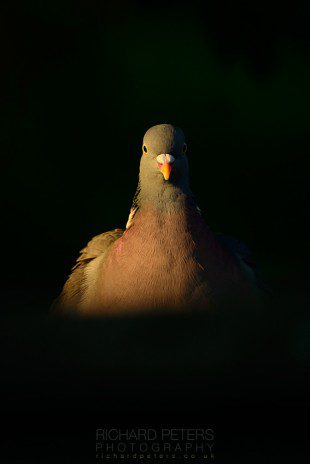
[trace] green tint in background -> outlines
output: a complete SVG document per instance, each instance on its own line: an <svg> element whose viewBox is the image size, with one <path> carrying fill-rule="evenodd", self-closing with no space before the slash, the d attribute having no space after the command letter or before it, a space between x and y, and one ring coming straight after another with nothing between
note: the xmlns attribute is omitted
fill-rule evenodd
<svg viewBox="0 0 310 464"><path fill-rule="evenodd" d="M238 236L252 248L265 275L277 289L295 289L300 292L305 283L308 258L306 223L308 172L305 168L308 151L309 72L307 19L309 8L296 4L290 6L262 3L254 5L224 2L153 3L127 2L57 2L8 3L3 7L2 48L1 151L3 155L2 183L5 208L4 228L7 257L7 302L12 303L12 290L18 286L18 301L46 308L60 289L78 252L93 235L125 224L137 182L142 135L149 126L162 122L170 122L182 127L188 139L192 186L207 222L216 230ZM16 265L12 252L22 257L25 268Z"/></svg>
<svg viewBox="0 0 310 464"><path fill-rule="evenodd" d="M0 7L0 145L1 225L2 299L1 340L4 344L0 366L3 430L2 462L53 462L93 462L95 427L148 426L215 427L217 462L269 462L310 462L302 459L308 450L308 429L303 424L309 417L310 324L308 290L309 270L309 233L307 227L309 171L306 164L309 153L309 7L302 3L226 1L148 2L117 0L57 0L33 1L2 0ZM137 318L87 321L47 319L49 305L60 290L79 251L94 234L125 225L137 183L142 136L149 126L166 121L181 126L187 137L192 189L207 222L214 230L238 236L250 246L263 275L275 295L258 315L249 308L226 308L226 312L177 317Z"/></svg>

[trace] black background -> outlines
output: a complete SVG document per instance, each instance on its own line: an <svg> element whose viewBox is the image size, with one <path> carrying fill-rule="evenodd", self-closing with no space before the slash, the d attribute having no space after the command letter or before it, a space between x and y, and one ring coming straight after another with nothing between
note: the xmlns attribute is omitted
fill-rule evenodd
<svg viewBox="0 0 310 464"><path fill-rule="evenodd" d="M309 7L299 1L289 4L264 2L206 2L70 1L66 0L17 2L13 1L1 3L1 120L0 127L2 220L3 316L3 392L7 455L14 462L48 462L69 458L69 439L75 444L79 429L79 443L85 444L85 462L93 462L94 429L109 424L153 424L165 420L166 424L213 425L218 435L218 454L230 462L251 455L251 462L267 457L305 456L302 419L307 413L307 377L309 365L309 320L307 290L309 253L307 223L309 172L305 165L309 152ZM240 237L251 247L262 272L276 296L257 323L233 311L221 319L219 332L209 334L209 319L203 316L191 319L137 319L78 323L47 319L50 302L58 294L78 252L94 234L125 225L137 181L142 136L149 126L166 121L182 127L187 137L192 187L207 222L213 229Z"/></svg>

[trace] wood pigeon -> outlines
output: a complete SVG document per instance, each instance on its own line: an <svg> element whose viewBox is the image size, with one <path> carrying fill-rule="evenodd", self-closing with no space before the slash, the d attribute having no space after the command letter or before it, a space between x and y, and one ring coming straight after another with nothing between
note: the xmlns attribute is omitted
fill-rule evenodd
<svg viewBox="0 0 310 464"><path fill-rule="evenodd" d="M123 314L141 311L160 311L166 308L178 311L188 311L194 308L209 309L223 302L242 301L255 301L258 291L255 273L251 265L248 249L238 240L213 233L205 222L196 203L189 184L188 160L186 155L187 147L183 131L179 128L169 124L159 124L151 128L144 134L138 186L125 230L117 229L95 236L81 252L60 295L54 304L58 312L70 314L73 312L83 316Z"/></svg>

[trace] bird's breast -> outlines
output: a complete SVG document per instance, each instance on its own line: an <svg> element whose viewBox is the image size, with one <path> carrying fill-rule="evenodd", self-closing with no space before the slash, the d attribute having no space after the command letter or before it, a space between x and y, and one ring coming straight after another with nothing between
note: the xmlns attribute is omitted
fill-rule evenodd
<svg viewBox="0 0 310 464"><path fill-rule="evenodd" d="M113 311L117 308L128 309L136 308L140 309L152 307L176 307L181 308L197 301L205 303L209 296L209 290L206 275L208 249L212 244L212 236L208 236L208 230L198 218L188 218L187 214L173 213L159 215L148 213L140 213L135 219L134 223L112 247L105 263L102 263L102 271L98 277L97 286L99 290L101 303Z"/></svg>

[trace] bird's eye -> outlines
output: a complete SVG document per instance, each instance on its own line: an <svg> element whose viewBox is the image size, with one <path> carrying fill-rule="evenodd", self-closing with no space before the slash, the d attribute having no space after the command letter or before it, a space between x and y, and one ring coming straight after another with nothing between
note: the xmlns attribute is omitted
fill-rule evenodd
<svg viewBox="0 0 310 464"><path fill-rule="evenodd" d="M147 148L144 144L143 146L143 150L146 154L147 152Z"/></svg>
<svg viewBox="0 0 310 464"><path fill-rule="evenodd" d="M187 145L185 142L183 145L183 153L186 153L187 149Z"/></svg>

